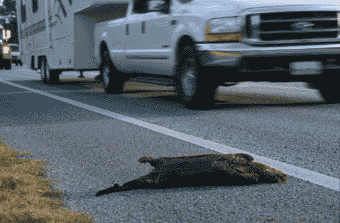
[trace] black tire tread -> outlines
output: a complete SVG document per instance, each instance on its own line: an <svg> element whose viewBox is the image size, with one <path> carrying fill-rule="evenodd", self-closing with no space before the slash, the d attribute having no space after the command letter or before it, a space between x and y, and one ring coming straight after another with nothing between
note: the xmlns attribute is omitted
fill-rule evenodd
<svg viewBox="0 0 340 223"><path fill-rule="evenodd" d="M103 60L100 69L100 74L101 78L100 79L102 83L104 90L106 94L121 94L123 91L125 79L123 78L123 74L115 68L114 64L113 64L107 51L104 51L102 56ZM114 81L110 81L109 86L105 86L103 75L103 69L106 65L110 67L111 74L111 78L114 78Z"/></svg>
<svg viewBox="0 0 340 223"><path fill-rule="evenodd" d="M179 63L178 67L176 71L176 80L175 78L176 87L175 88L177 93L181 98L184 103L185 107L192 110L202 110L211 108L215 102L214 95L215 97L215 91L218 85L217 81L213 79L208 78L208 75L204 75L205 70L198 62L197 53L196 55L195 49L193 45L189 43L182 45L179 49L180 52L184 52L179 54ZM197 77L196 92L192 98L188 100L184 98L183 90L181 87L181 74L182 66L186 66L182 62L185 61L185 57L194 56L195 64L197 72Z"/></svg>

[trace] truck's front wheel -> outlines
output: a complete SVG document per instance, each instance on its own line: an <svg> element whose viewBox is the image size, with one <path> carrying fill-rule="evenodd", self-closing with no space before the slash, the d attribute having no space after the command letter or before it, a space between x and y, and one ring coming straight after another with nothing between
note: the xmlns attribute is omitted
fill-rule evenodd
<svg viewBox="0 0 340 223"><path fill-rule="evenodd" d="M101 82L104 89L105 93L110 94L118 94L122 93L124 85L125 80L122 73L116 69L111 61L107 51L105 51L103 56L103 60L100 68Z"/></svg>
<svg viewBox="0 0 340 223"><path fill-rule="evenodd" d="M177 70L176 79L176 90L179 95L187 108L192 109L207 109L211 107L215 101L214 98L216 89L218 85L216 81L211 78L209 79L207 74L202 72L204 72L203 68L199 69L199 65L197 60L197 56L194 47L191 45L187 45L180 49L180 54L181 54Z"/></svg>

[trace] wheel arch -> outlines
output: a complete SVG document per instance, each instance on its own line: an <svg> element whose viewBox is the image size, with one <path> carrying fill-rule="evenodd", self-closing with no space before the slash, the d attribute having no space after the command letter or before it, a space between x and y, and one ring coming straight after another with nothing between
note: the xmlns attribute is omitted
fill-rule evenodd
<svg viewBox="0 0 340 223"><path fill-rule="evenodd" d="M184 35L182 36L178 39L176 43L175 54L175 62L177 67L178 62L179 62L181 57L180 53L180 49L184 46L188 45L189 44L195 47L196 49L195 45L195 41L194 38L188 35Z"/></svg>
<svg viewBox="0 0 340 223"><path fill-rule="evenodd" d="M196 46L195 45L195 41L193 37L189 35L183 35L177 40L174 54L175 58L175 63L173 77L177 78L178 73L177 71L179 67L180 62L182 57L181 56L180 49L185 46L190 44L191 45L197 50Z"/></svg>

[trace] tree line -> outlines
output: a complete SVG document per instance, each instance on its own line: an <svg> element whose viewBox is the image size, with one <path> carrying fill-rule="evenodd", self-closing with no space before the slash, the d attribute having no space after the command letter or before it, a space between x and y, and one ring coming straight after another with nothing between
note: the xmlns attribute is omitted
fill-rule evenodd
<svg viewBox="0 0 340 223"><path fill-rule="evenodd" d="M6 20L1 20L1 24L5 30L11 30L11 37L8 41L8 43L12 43L19 44L18 33L17 17L16 2L15 0L0 0L0 1L2 4L0 6L0 16L6 16L8 19L8 23L6 23ZM3 36L2 31L2 29L0 34L1 34L0 38L2 39Z"/></svg>

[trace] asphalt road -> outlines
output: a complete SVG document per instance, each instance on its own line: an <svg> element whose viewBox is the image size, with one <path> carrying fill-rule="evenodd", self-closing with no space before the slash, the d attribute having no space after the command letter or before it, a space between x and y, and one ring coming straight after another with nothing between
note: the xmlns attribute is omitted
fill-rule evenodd
<svg viewBox="0 0 340 223"><path fill-rule="evenodd" d="M98 222L326 222L339 222L339 189L332 189L315 183L311 180L292 174L286 184L279 184L149 190L139 190L109 194L99 197L93 196L97 191L109 187L114 183L121 184L146 174L152 169L150 165L141 164L136 161L142 156L150 156L157 157L217 153L216 147L210 146L210 142L223 147L220 151L226 153L233 148L283 163L302 168L323 175L317 175L321 180L328 176L335 180L339 186L339 165L340 105L316 104L322 99L317 90L307 89L303 83L286 84L260 83L242 83L231 88L219 87L216 96L222 102L209 111L191 111L184 108L180 103L171 88L131 83L126 84L124 93L120 95L104 95L99 83L91 82L72 82L68 78L78 76L74 73L64 73L61 77L65 84L52 86L44 85L36 72L24 68L16 67L10 71L0 71L0 134L10 144L19 149L32 152L36 159L48 159L52 161L49 171L49 177L59 178L60 182L57 187L67 192L68 208L89 213L96 217ZM195 137L196 141L204 140L209 144L201 145L164 133L134 124L140 121ZM95 77L95 73L85 73L85 77ZM28 90L39 90L42 94Z"/></svg>

